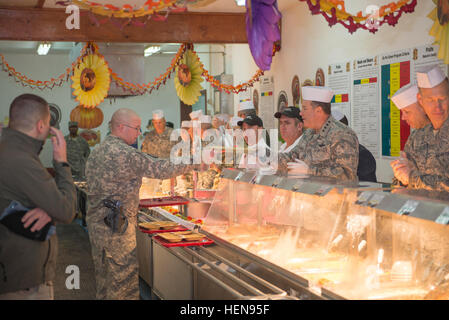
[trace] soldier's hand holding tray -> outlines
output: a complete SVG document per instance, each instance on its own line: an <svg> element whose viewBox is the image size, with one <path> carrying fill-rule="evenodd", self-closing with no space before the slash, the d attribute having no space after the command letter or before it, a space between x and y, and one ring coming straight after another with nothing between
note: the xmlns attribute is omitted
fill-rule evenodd
<svg viewBox="0 0 449 320"><path fill-rule="evenodd" d="M53 145L53 159L57 162L67 162L66 143L66 142L63 135L61 131L53 127L50 127L50 132L52 136L51 141Z"/></svg>

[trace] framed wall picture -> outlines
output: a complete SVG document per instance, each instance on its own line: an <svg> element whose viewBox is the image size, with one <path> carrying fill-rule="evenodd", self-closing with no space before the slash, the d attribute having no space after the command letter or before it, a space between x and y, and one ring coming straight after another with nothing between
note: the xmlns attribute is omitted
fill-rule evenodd
<svg viewBox="0 0 449 320"><path fill-rule="evenodd" d="M315 81L315 85L318 86L325 86L325 77L324 72L322 68L318 68L316 72Z"/></svg>
<svg viewBox="0 0 449 320"><path fill-rule="evenodd" d="M257 89L254 89L253 92L253 104L256 110L256 114L259 114L259 94Z"/></svg>
<svg viewBox="0 0 449 320"><path fill-rule="evenodd" d="M292 102L294 106L299 107L301 99L300 82L299 77L296 75L295 75L292 80L292 94L293 100Z"/></svg>
<svg viewBox="0 0 449 320"><path fill-rule="evenodd" d="M287 93L284 91L280 91L278 98L277 109L277 111L281 112L286 108L288 107L288 100Z"/></svg>

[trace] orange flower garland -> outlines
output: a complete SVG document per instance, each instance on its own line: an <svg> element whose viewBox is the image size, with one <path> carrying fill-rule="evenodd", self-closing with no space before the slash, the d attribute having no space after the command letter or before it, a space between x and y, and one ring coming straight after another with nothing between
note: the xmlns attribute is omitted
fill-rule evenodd
<svg viewBox="0 0 449 320"><path fill-rule="evenodd" d="M116 6L109 4L102 4L91 1L81 0L72 0L72 3L80 7L80 8L88 10L95 14L111 17L120 18L135 18L143 16L151 15L158 12L169 9L172 9L176 7L176 2L179 0L150 0L146 1L144 5L140 8L135 10L130 4L125 4L120 8Z"/></svg>
<svg viewBox="0 0 449 320"><path fill-rule="evenodd" d="M17 71L7 63L2 54L0 54L0 62L4 71L8 72L10 76L14 76L17 82L25 86L36 87L41 89L52 88L56 85L61 85L63 81L68 81L70 75L79 64L84 57L89 54L98 54L98 46L94 43L89 43L84 46L78 59L72 63L71 67L66 69L66 72L57 78L53 78L49 81L36 81L29 78ZM129 91L134 94L142 95L146 93L151 94L154 89L158 90L161 85L165 84L175 70L185 52L188 48L193 51L193 44L182 44L165 73L161 75L153 81L146 84L137 84L124 81L124 80L111 70L110 74L112 79L116 84L124 89ZM204 70L202 75L214 88L227 93L238 93L244 91L255 84L265 72L259 69L250 80L236 86L224 84L210 75L208 70L204 69L204 65L200 63ZM273 45L273 56L277 50L277 47Z"/></svg>
<svg viewBox="0 0 449 320"><path fill-rule="evenodd" d="M83 57L87 52L89 44L86 44L83 48L80 56L77 60L72 63L71 67L66 69L65 73L62 74L56 78L52 78L49 80L43 81L30 79L25 75L20 72L18 72L12 67L8 64L4 56L0 53L0 64L2 65L2 69L15 79L16 82L20 82L24 86L28 86L32 88L36 87L42 90L46 88L51 89L56 85L61 86L63 82L65 82L69 80L70 75L75 67L78 65Z"/></svg>

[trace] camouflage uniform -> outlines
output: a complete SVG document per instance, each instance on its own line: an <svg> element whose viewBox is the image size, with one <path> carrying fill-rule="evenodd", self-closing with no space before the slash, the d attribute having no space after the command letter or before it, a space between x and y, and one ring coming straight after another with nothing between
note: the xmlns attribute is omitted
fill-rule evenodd
<svg viewBox="0 0 449 320"><path fill-rule="evenodd" d="M170 152L172 148L178 141L170 141L170 136L173 130L172 128L166 127L163 133L160 135L154 130L150 131L146 136L142 144L141 151L149 154L155 157L165 159L170 159Z"/></svg>
<svg viewBox="0 0 449 320"><path fill-rule="evenodd" d="M403 152L406 153L407 157L407 159L411 159L412 155L411 156L412 153L411 146L416 143L414 141L416 138L416 132L423 129L415 129L411 131L411 132L404 147ZM394 185L403 186L403 184L395 177L394 176L392 183Z"/></svg>
<svg viewBox="0 0 449 320"><path fill-rule="evenodd" d="M139 202L139 191L143 177L162 179L173 177L191 171L195 166L179 165L173 166L168 160L158 160L128 145L120 138L110 135L98 146L92 152L87 162L86 169L86 175L88 187L88 202L87 223L95 268L97 288L97 299L139 299L138 269L136 253L136 239L135 234L136 218ZM107 198L120 200L128 218L128 226L124 235L114 233L105 225L104 218L109 210L103 206L102 201Z"/></svg>
<svg viewBox="0 0 449 320"><path fill-rule="evenodd" d="M291 152L279 154L278 172L287 174L287 162L292 162L296 159L303 160L309 167L309 171L310 175L334 178L341 180L353 180L357 179L357 170L359 158L359 147L358 139L354 131L342 123L330 116L317 134L311 129L304 130L303 137L295 148Z"/></svg>
<svg viewBox="0 0 449 320"><path fill-rule="evenodd" d="M416 189L422 189L442 191L449 191L449 172L448 168L449 164L449 119L447 119L439 130L434 130L432 124L427 125L423 129L417 130L410 142L409 150L406 156L412 164L412 169L409 176L409 183L408 187Z"/></svg>
<svg viewBox="0 0 449 320"><path fill-rule="evenodd" d="M76 178L80 178L84 177L85 173L85 164L90 153L90 149L89 145L85 139L80 136L72 137L68 134L65 138L67 149L67 160L70 165L72 171L72 175Z"/></svg>
<svg viewBox="0 0 449 320"><path fill-rule="evenodd" d="M213 189L215 179L219 173L215 170L211 168L207 170L202 172L198 172L196 189L202 189L206 190L209 189ZM202 151L211 142L201 141L201 145Z"/></svg>

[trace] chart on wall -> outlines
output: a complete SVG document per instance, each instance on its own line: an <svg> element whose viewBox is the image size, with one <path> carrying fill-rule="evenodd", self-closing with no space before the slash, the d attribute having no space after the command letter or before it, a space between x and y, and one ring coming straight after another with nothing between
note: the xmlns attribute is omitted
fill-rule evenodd
<svg viewBox="0 0 449 320"><path fill-rule="evenodd" d="M375 158L379 158L379 109L378 105L379 89L379 68L377 55L354 60L352 67L352 107L351 126L358 136L359 142L371 152Z"/></svg>
<svg viewBox="0 0 449 320"><path fill-rule="evenodd" d="M261 77L260 84L260 92L259 113L259 117L263 120L264 128L269 129L275 129L274 117L273 116L275 112L274 107L274 94L273 96L274 88L274 80L272 76L268 77Z"/></svg>
<svg viewBox="0 0 449 320"><path fill-rule="evenodd" d="M381 55L381 109L382 137L382 155L395 157L399 156L404 147L410 133L410 128L406 121L401 120L401 114L399 110L395 105L391 99L397 90L410 83L413 70L413 66L411 62L412 56L412 49L406 49Z"/></svg>
<svg viewBox="0 0 449 320"><path fill-rule="evenodd" d="M331 102L331 110L337 110L344 114L348 120L350 128L351 126L351 113L350 92L351 88L350 84L351 70L351 65L350 61L345 63L333 64L328 66L328 85L334 92L334 96Z"/></svg>
<svg viewBox="0 0 449 320"><path fill-rule="evenodd" d="M427 46L422 46L413 48L413 59L414 67L413 78L412 83L416 83L416 72L422 71L424 68L438 64L443 71L448 75L448 65L445 64L443 60L437 58L439 46L429 45Z"/></svg>

